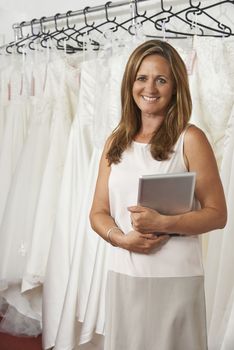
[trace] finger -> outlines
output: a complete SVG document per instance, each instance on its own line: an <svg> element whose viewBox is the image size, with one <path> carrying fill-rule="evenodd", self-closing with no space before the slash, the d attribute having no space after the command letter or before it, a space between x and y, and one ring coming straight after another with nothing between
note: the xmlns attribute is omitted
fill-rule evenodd
<svg viewBox="0 0 234 350"><path fill-rule="evenodd" d="M161 242L167 241L170 237L170 235L165 235L167 234L163 235L157 236L157 234L153 233L141 233L141 237L148 239L152 239L156 240L160 243Z"/></svg>
<svg viewBox="0 0 234 350"><path fill-rule="evenodd" d="M138 206L130 206L126 208L128 209L127 210L131 212L132 213L138 213L144 211L144 207Z"/></svg>
<svg viewBox="0 0 234 350"><path fill-rule="evenodd" d="M170 236L168 235L162 235L158 237L158 241L164 243L170 239Z"/></svg>
<svg viewBox="0 0 234 350"><path fill-rule="evenodd" d="M144 233L140 235L142 236L141 237L145 239L156 240L158 240L158 238L155 234L149 233Z"/></svg>

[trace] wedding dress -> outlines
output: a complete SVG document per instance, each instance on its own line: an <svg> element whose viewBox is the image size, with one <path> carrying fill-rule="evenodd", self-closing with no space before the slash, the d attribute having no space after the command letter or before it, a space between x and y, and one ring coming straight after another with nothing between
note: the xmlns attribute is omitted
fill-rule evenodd
<svg viewBox="0 0 234 350"><path fill-rule="evenodd" d="M29 296L21 294L21 284L28 253L30 249L35 210L43 172L47 157L50 138L50 129L53 105L54 104L52 91L46 90L46 87L57 86L57 80L52 71L48 71L47 82L51 82L43 89L45 69L45 65L41 64L34 68L33 75L31 92L33 96L28 97L32 106L30 113L27 131L27 136L24 143L13 174L7 198L3 217L0 229L0 279L1 303L4 309L4 303L7 305L0 328L13 334L36 335L41 332L41 291L39 290ZM32 74L29 66L29 75L31 78Z"/></svg>
<svg viewBox="0 0 234 350"><path fill-rule="evenodd" d="M47 159L42 178L34 220L31 245L27 258L26 265L24 271L22 287L22 292L29 289L34 288L43 283L45 275L55 216L63 171L64 163L67 149L67 145L71 124L75 114L77 103L77 97L79 85L79 68L72 67L65 59L49 63L54 66L56 62L56 71L59 72L59 83L56 94L56 100L53 109L53 115L51 120L50 133L50 141Z"/></svg>
<svg viewBox="0 0 234 350"><path fill-rule="evenodd" d="M234 45L233 41L227 39L223 40L218 38L195 37L193 47L196 53L196 58L193 73L190 77L190 87L193 103L193 107L191 121L199 127L206 133L213 148L219 167L222 161L224 137L225 131L232 107L233 102L234 80L234 66L233 62L234 56Z"/></svg>
<svg viewBox="0 0 234 350"><path fill-rule="evenodd" d="M80 67L81 72L76 114L71 127L60 190L51 245L49 253L47 266L43 290L43 342L45 348L49 348L55 345L56 337L61 317L68 282L70 275L70 271L76 236L76 231L80 218L79 213L83 204L83 200L84 194L87 189L87 181L88 169L93 147L93 128L94 108L96 67L88 62L83 62ZM74 304L70 312L72 313L75 309ZM77 293L74 288L73 293Z"/></svg>
<svg viewBox="0 0 234 350"><path fill-rule="evenodd" d="M206 290L207 300L208 328L209 349L214 350L231 350L234 344L233 333L233 329L231 330L234 320L233 307L234 309L234 273L233 238L233 233L234 218L231 214L234 203L233 197L234 185L233 179L234 165L233 153L234 145L234 106L233 106L224 139L224 151L223 160L221 166L221 177L225 192L229 216L227 224L225 228L211 233L209 242L206 265Z"/></svg>
<svg viewBox="0 0 234 350"><path fill-rule="evenodd" d="M65 214L58 210L60 226L55 227L53 239L53 248L49 258L46 280L44 286L43 311L43 323L45 331L43 338L45 348L55 345L55 349L71 349L79 344L90 342L90 349L100 346L101 338L96 342L93 338L94 332L104 334L104 304L107 252L107 245L91 228L89 222L89 212L97 176L99 161L104 143L107 137L118 123L120 116L120 87L123 71L127 57L127 55L123 57L101 58L88 62L83 62L81 69L81 79L77 117L73 124L78 126L77 130L80 150L77 167L79 169L79 160L86 156L82 172L78 178L75 188L79 201L82 200L82 205L77 203L77 221L75 226L72 220L72 226L75 230L74 240L70 243L71 237L65 234L66 230L62 223L61 217ZM70 264L65 275L63 265L63 279L54 278L56 263L61 246L66 246L70 245L74 246L73 255L69 258L68 253L66 259ZM54 290L60 295L54 302ZM64 169L69 168L69 157ZM78 347L82 349L89 344ZM85 115L87 108L90 112ZM57 245L57 252L53 249ZM103 95L106 100L103 104ZM60 231L63 226L65 231ZM82 322L79 326L77 321ZM87 139L87 130L89 135ZM63 197L61 195L60 203Z"/></svg>

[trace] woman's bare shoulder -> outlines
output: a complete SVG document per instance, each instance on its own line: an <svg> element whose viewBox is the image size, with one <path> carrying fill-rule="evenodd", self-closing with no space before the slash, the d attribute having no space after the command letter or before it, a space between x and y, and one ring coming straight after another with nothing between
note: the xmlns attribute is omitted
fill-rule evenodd
<svg viewBox="0 0 234 350"><path fill-rule="evenodd" d="M203 138L207 138L205 132L200 128L193 124L189 124L186 131L185 137L188 138L199 138L197 139Z"/></svg>
<svg viewBox="0 0 234 350"><path fill-rule="evenodd" d="M196 126L192 124L187 128L185 135L184 142L185 149L195 148L197 149L201 148L206 147L210 148L211 146L207 136L203 130Z"/></svg>
<svg viewBox="0 0 234 350"><path fill-rule="evenodd" d="M204 131L195 125L191 125L187 130L185 135L184 142L184 153L189 169L203 169L207 168L213 169L217 167L214 153L211 145Z"/></svg>

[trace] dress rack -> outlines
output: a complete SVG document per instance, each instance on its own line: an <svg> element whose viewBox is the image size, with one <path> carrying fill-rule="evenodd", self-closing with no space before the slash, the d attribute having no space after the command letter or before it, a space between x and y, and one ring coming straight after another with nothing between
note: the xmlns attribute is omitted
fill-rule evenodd
<svg viewBox="0 0 234 350"><path fill-rule="evenodd" d="M234 23L228 13L234 10L234 0L217 1L205 6L199 1L189 0L187 6L182 6L168 5L167 9L162 0L156 5L154 0L132 0L112 3L111 1L107 2L103 5L92 7L85 7L84 9L76 11L68 11L62 14L58 13L53 16L40 18L13 24L14 36L15 40L1 47L5 52L9 54L13 52L24 53L25 47L34 50L40 46L45 48L52 43L60 50L65 50L69 53L87 49L87 39L93 50L99 50L102 46L99 40L100 36L105 36L107 32L123 32L132 35L136 35L136 27L142 27L146 37L157 38L187 38L195 35L202 36L223 37L225 38L234 36ZM215 18L212 12L214 8L219 9L219 18ZM143 8L142 4L147 2Z"/></svg>

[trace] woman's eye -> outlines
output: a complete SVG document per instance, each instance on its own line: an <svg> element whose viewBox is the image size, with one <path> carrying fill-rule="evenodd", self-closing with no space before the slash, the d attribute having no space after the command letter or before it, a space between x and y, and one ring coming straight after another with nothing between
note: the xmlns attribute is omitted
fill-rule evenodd
<svg viewBox="0 0 234 350"><path fill-rule="evenodd" d="M166 80L162 78L160 78L156 81L160 83L158 84L165 84L166 82Z"/></svg>
<svg viewBox="0 0 234 350"><path fill-rule="evenodd" d="M136 78L138 79L136 80L141 81L145 81L147 79L143 76L140 76Z"/></svg>

